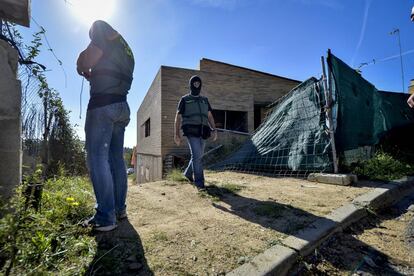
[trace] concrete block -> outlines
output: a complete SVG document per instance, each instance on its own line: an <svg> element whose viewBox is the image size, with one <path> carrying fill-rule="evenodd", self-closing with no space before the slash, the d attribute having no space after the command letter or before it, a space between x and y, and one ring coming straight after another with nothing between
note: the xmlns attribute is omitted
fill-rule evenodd
<svg viewBox="0 0 414 276"><path fill-rule="evenodd" d="M0 116L0 128L1 132L0 137L0 152L5 151L15 151L20 149L21 147L21 138L20 140L21 132L21 126L20 119L2 119Z"/></svg>
<svg viewBox="0 0 414 276"><path fill-rule="evenodd" d="M383 206L387 205L389 203L390 197L390 192L389 194L390 189L386 188L376 188L374 190L364 194L356 198L352 201L352 203L358 206L368 208L375 210L380 209L382 205Z"/></svg>
<svg viewBox="0 0 414 276"><path fill-rule="evenodd" d="M2 66L0 66L0 76L5 77L11 79L16 79L17 77L18 59L18 55L17 51L13 48L6 42L2 40L0 40L0 64L2 64Z"/></svg>
<svg viewBox="0 0 414 276"><path fill-rule="evenodd" d="M308 181L316 182L321 183L338 185L347 186L352 184L353 183L358 181L356 175L346 174L331 174L317 173L313 173L308 176Z"/></svg>
<svg viewBox="0 0 414 276"><path fill-rule="evenodd" d="M22 159L21 151L14 152L0 152L1 159L0 162L0 197L3 199L8 199L12 195L13 191L17 185L21 182L21 157Z"/></svg>
<svg viewBox="0 0 414 276"><path fill-rule="evenodd" d="M307 227L307 228L300 231L296 234L290 236L283 240L282 244L299 252L300 255L305 256L309 254L319 245L328 238L333 233L337 223L332 220L324 218L320 218Z"/></svg>
<svg viewBox="0 0 414 276"><path fill-rule="evenodd" d="M409 190L414 189L414 178L409 178L405 177L405 178L395 181L384 184L380 187L373 190L360 196L353 200L353 204L374 210L380 210L387 206L391 205L405 195Z"/></svg>
<svg viewBox="0 0 414 276"><path fill-rule="evenodd" d="M296 261L297 256L298 258L298 253L291 249L280 245L276 245L267 250L263 253L256 256L252 261L241 266L225 275L232 276L238 276L273 275L286 275L288 271Z"/></svg>
<svg viewBox="0 0 414 276"><path fill-rule="evenodd" d="M355 222L359 220L367 215L367 212L365 208L357 206L351 203L350 203L339 208L330 213L326 218L333 221L338 223L339 228L336 230L339 231L345 228Z"/></svg>
<svg viewBox="0 0 414 276"><path fill-rule="evenodd" d="M19 119L21 112L21 88L20 81L15 80L11 79L7 79L0 77L0 95L1 99L0 104L0 116L8 116L6 117L14 116Z"/></svg>
<svg viewBox="0 0 414 276"><path fill-rule="evenodd" d="M18 23L16 24L27 26L25 27L30 27L31 7L31 1L29 0L0 0L0 14L2 15L3 19L5 19L11 22Z"/></svg>
<svg viewBox="0 0 414 276"><path fill-rule="evenodd" d="M16 80L17 68L17 52L4 41L0 41L0 130L0 198L7 199L11 196L14 189L21 181L22 160L21 141L21 86L20 81Z"/></svg>

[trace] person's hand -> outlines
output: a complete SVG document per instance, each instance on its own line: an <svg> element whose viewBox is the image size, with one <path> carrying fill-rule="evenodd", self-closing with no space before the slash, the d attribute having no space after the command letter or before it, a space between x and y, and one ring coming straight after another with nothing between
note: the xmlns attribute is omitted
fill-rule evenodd
<svg viewBox="0 0 414 276"><path fill-rule="evenodd" d="M412 108L414 108L414 94L412 94L407 101L408 105Z"/></svg>
<svg viewBox="0 0 414 276"><path fill-rule="evenodd" d="M218 130L213 130L213 141L216 141L218 136L217 131Z"/></svg>
<svg viewBox="0 0 414 276"><path fill-rule="evenodd" d="M82 72L82 76L86 78L85 79L89 81L90 77L91 77L91 73L89 72Z"/></svg>
<svg viewBox="0 0 414 276"><path fill-rule="evenodd" d="M75 68L77 69L77 73L81 76L83 76L83 73L79 67Z"/></svg>
<svg viewBox="0 0 414 276"><path fill-rule="evenodd" d="M91 75L91 73L89 72L85 72L81 71L81 70L78 66L77 68L77 72L80 76L85 77L88 81Z"/></svg>
<svg viewBox="0 0 414 276"><path fill-rule="evenodd" d="M178 134L174 136L174 140L177 146L180 146L182 138L180 138L182 137Z"/></svg>

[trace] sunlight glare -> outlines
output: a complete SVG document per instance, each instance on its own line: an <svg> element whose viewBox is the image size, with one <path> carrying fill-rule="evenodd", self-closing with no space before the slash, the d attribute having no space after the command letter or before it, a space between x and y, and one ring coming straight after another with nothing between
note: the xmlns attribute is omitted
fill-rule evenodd
<svg viewBox="0 0 414 276"><path fill-rule="evenodd" d="M82 23L87 25L91 25L94 21L99 19L102 20L109 20L113 14L115 9L115 4L116 0L71 0L67 2L69 2L73 13L78 19Z"/></svg>

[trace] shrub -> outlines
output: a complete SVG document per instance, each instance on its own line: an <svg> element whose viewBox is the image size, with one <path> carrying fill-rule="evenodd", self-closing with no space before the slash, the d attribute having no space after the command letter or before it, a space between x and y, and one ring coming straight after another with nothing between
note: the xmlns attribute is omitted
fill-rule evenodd
<svg viewBox="0 0 414 276"><path fill-rule="evenodd" d="M96 246L94 238L88 235L90 230L79 227L79 222L91 215L93 210L93 196L90 183L87 179L79 177L70 178L63 177L53 180L49 180L44 184L41 204L39 211L26 207L26 199L21 192L25 189L25 185L20 185L10 203L14 212L6 214L0 221L0 272L16 275L29 274L41 275L50 273L63 275L82 274L87 268L95 254Z"/></svg>
<svg viewBox="0 0 414 276"><path fill-rule="evenodd" d="M389 153L379 152L371 159L360 163L353 169L353 173L366 178L374 180L389 181L397 179L402 177L406 175L410 175L414 173L414 167L411 165L402 162L393 158Z"/></svg>

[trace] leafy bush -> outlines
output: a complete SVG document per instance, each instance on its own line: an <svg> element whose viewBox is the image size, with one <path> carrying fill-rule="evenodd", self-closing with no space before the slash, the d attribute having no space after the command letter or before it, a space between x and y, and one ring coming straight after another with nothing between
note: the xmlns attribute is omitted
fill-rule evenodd
<svg viewBox="0 0 414 276"><path fill-rule="evenodd" d="M393 180L398 179L406 175L410 175L414 173L414 167L411 165L402 162L393 158L389 153L379 152L371 159L360 163L353 169L353 173L366 178L374 180L390 181Z"/></svg>
<svg viewBox="0 0 414 276"><path fill-rule="evenodd" d="M95 255L96 247L94 238L89 235L89 230L80 227L79 222L91 215L93 210L93 196L90 183L87 179L79 177L70 178L61 177L54 180L49 180L44 184L41 204L39 212L27 207L26 199L23 193L26 184L20 186L11 201L11 205L14 212L5 215L0 221L0 273L18 275L35 274L33 275L51 274L66 275L81 274L85 271Z"/></svg>

